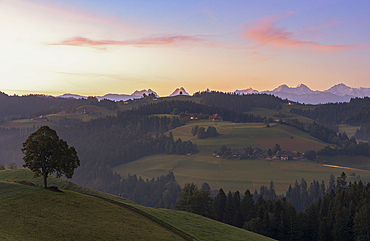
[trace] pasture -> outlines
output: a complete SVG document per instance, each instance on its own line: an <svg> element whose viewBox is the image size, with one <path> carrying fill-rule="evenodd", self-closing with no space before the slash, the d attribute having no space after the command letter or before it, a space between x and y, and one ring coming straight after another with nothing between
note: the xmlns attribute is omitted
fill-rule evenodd
<svg viewBox="0 0 370 241"><path fill-rule="evenodd" d="M245 148L250 146L254 148L260 148L266 151L267 149L272 148L275 144L279 144L284 149L288 149L292 151L301 151L313 149L319 149L325 147L327 144L316 139L308 134L290 126L286 126L274 123L270 123L271 127L267 128L261 123L234 123L225 121L221 122L205 121L192 121L187 124L171 131L175 139L180 138L184 141L189 140L198 145L199 150L212 153L220 148L220 146L225 145L232 149ZM196 125L207 128L209 126L214 126L220 135L217 137L203 139L199 139L191 134L191 129Z"/></svg>
<svg viewBox="0 0 370 241"><path fill-rule="evenodd" d="M228 240L248 240L259 241L272 239L191 213L166 209L158 209L140 206L126 199L77 185L62 178L58 179L51 176L50 181L60 188L72 190L61 193L52 192L41 188L25 186L17 183L0 181L0 214L2 218L0 222L1 233L0 239L11 240L38 240L43 239L66 240L185 240L167 230L179 230L197 240L213 240L217 241ZM25 169L0 171L0 180L8 179L27 180L34 174L30 171ZM104 198L104 200L91 196L81 195L86 194ZM105 201L111 199L114 203ZM161 226L166 226L166 229Z"/></svg>
<svg viewBox="0 0 370 241"><path fill-rule="evenodd" d="M226 145L232 149L243 148L251 146L254 148L258 147L266 151L267 147L278 144L284 149L288 149L292 151L304 151L310 149L319 149L328 145L312 137L307 133L290 126L274 124L269 128L260 123L242 123L199 121L194 121L172 130L174 137L184 140L189 140L198 145L199 153L192 155L170 155L164 154L147 156L133 162L120 165L113 169L124 177L135 174L149 179L164 175L171 171L175 174L177 180L182 186L188 182L193 182L200 186L203 182L207 182L214 189L222 188L228 191L238 190L244 192L247 188L253 191L263 185L268 185L273 179L277 193L283 193L288 189L289 185L304 178L308 182L315 180L324 180L327 184L330 175L339 176L343 169L322 166L319 162L305 161L271 161L261 158L239 160L218 158L213 156L213 151L218 150L221 145ZM215 125L220 135L213 138L200 139L191 136L191 128L196 125L206 127ZM361 161L364 157L352 157L342 157L342 164L349 163L355 168L363 169L366 165L366 161ZM370 180L370 173L359 169L358 173L363 179ZM359 160L357 165L354 160ZM334 159L331 163L336 163Z"/></svg>
<svg viewBox="0 0 370 241"><path fill-rule="evenodd" d="M293 185L296 180L300 181L303 177L309 184L313 180L324 180L327 185L330 175L339 176L343 171L348 174L354 171L349 171L338 168L326 167L317 162L305 161L268 161L262 158L238 160L218 158L211 155L204 155L198 154L189 156L171 155L164 154L147 156L136 161L121 165L114 168L114 171L120 174L124 177L135 174L140 176L144 179L149 178L149 179L166 174L171 170L181 186L189 182L193 182L200 187L203 182L207 182L214 191L222 187L226 191L234 191L238 190L243 192L247 189L253 191L263 185L268 186L273 179L277 193L285 193L291 183ZM363 180L370 180L370 172L365 170L355 170L356 175L360 175ZM351 157L351 160L356 160L364 157ZM354 178L348 176L348 181L354 181ZM362 166L353 165L354 169ZM370 168L369 163L366 167ZM335 164L335 161L330 163Z"/></svg>
<svg viewBox="0 0 370 241"><path fill-rule="evenodd" d="M63 191L63 193L57 193L35 187L30 187L19 184L0 182L0 199L3 191L9 192L13 191L13 194L1 199L0 208L0 223L1 231L0 236L2 239L21 240L38 240L42 239L65 240L184 240L171 232L159 226L155 223L138 214L105 201L92 197L69 191Z"/></svg>

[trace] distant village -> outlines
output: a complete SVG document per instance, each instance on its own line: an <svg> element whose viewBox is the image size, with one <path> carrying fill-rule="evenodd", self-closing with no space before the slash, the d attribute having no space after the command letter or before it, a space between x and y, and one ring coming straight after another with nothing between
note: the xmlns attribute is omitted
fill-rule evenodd
<svg viewBox="0 0 370 241"><path fill-rule="evenodd" d="M228 149L224 151L220 150L221 151L215 151L212 156L233 159L242 159L261 158L265 158L265 159L270 161L287 160L306 160L308 159L304 156L305 154L306 153L287 150L279 150L274 154L270 156L271 155L264 155L262 149L258 148L253 149L249 147L250 148L234 149Z"/></svg>

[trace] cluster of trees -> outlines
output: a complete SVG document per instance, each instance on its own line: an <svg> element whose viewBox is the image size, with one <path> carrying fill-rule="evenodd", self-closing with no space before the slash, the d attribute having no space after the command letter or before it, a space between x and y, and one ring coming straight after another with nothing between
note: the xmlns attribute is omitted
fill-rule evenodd
<svg viewBox="0 0 370 241"><path fill-rule="evenodd" d="M250 111L254 107L266 108L273 109L279 109L282 103L287 103L287 100L282 100L281 98L266 94L254 94L242 95L231 93L226 93L213 91L211 92L198 92L193 95L195 97L201 98L201 103L206 105L210 105L242 112Z"/></svg>
<svg viewBox="0 0 370 241"><path fill-rule="evenodd" d="M353 156L357 155L370 156L370 145L367 143L361 142L358 144L352 143L348 146L345 146L341 148L332 148L329 146L327 146L317 152L317 155L325 155L329 156L344 155Z"/></svg>
<svg viewBox="0 0 370 241"><path fill-rule="evenodd" d="M17 169L17 167L16 163L12 162L10 162L9 164L8 162L7 169ZM2 163L0 163L0 170L5 170L6 169L4 164Z"/></svg>
<svg viewBox="0 0 370 241"><path fill-rule="evenodd" d="M208 126L206 130L204 127L198 127L198 125L197 125L193 127L192 128L191 132L193 136L197 135L197 138L202 139L210 137L215 137L219 135L216 128L212 126Z"/></svg>
<svg viewBox="0 0 370 241"><path fill-rule="evenodd" d="M223 145L221 146L220 146L218 151L214 151L215 154L223 158L229 158L227 159L233 158L233 152L230 147L225 146L227 145ZM262 150L258 148L252 148L251 146L249 147L241 149L245 151L245 154L239 153L234 153L237 155L236 158L241 159L245 159L250 158L253 156L253 152L256 150L260 153L262 153Z"/></svg>
<svg viewBox="0 0 370 241"><path fill-rule="evenodd" d="M136 113L142 115L165 114L171 114L176 107L179 113L183 112L186 113L196 113L204 115L212 115L217 113L219 115L226 121L239 122L243 123L250 122L263 122L264 118L258 115L256 116L238 111L232 109L232 107L218 107L209 105L201 104L189 101L182 101L179 100L175 101L165 101L143 105L139 107L132 110Z"/></svg>
<svg viewBox="0 0 370 241"><path fill-rule="evenodd" d="M160 176L155 179L147 180L149 179L144 180L140 177L128 175L128 177L121 180L119 184L118 191L120 192L121 196L141 205L146 206L160 208L165 208L165 207L173 209L176 202L179 197L181 190L180 185L176 182L175 177L171 171L169 174Z"/></svg>
<svg viewBox="0 0 370 241"><path fill-rule="evenodd" d="M356 139L363 140L368 140L366 141L370 142L370 124L369 123L365 125L367 126L361 126L360 129L357 129L354 136L355 136Z"/></svg>
<svg viewBox="0 0 370 241"><path fill-rule="evenodd" d="M261 187L261 194L255 192L254 196L248 189L242 196L238 191L226 194L221 188L216 197L212 198L209 191L197 188L193 183L186 184L181 193L180 197L174 208L199 214L222 222L249 230L279 240L368 240L370 233L370 184L364 185L361 181L347 184L344 172L336 182L331 182L325 191L325 184L314 181L309 188L303 179L300 184L297 183L287 191L287 197L277 196L274 190L273 183L269 184L271 188ZM295 202L295 205L290 202Z"/></svg>
<svg viewBox="0 0 370 241"><path fill-rule="evenodd" d="M277 152L281 150L281 148L279 144L274 144L276 145L272 148L274 149L270 149L270 147L267 152L269 156L275 155Z"/></svg>
<svg viewBox="0 0 370 241"><path fill-rule="evenodd" d="M368 125L370 122L370 97L365 97L363 98L351 98L350 102L338 103L331 103L320 105L313 109L300 109L295 108L291 109L291 113L297 114L308 117L313 119L317 122L327 125L340 124L346 124L354 126L359 126Z"/></svg>

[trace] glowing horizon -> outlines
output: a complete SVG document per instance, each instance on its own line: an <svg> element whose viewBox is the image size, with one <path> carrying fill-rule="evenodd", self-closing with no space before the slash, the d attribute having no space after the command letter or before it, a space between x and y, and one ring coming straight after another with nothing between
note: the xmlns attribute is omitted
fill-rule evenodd
<svg viewBox="0 0 370 241"><path fill-rule="evenodd" d="M225 2L221 1L158 1L148 2L126 1L122 2L96 0L87 2L82 0L72 1L50 0L5 0L0 3L1 54L0 59L0 90L10 95L37 94L58 95L69 93L82 95L101 96L109 93L120 94L131 94L136 90L151 89L161 96L168 96L177 88L184 87L189 94L208 89L226 92L250 88L260 91L271 90L283 84L293 87L303 83L313 90L324 90L342 82L351 87L370 87L370 73L367 69L370 62L370 22L366 11L370 6L368 2L351 3L335 1L331 2L314 1L309 4L285 1L279 3L246 1Z"/></svg>

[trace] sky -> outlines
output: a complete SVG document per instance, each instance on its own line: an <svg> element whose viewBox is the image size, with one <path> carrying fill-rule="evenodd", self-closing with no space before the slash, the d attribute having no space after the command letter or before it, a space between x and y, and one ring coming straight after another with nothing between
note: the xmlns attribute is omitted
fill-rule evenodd
<svg viewBox="0 0 370 241"><path fill-rule="evenodd" d="M352 87L370 87L370 1L364 0L354 1L314 0L310 1L282 0L236 1L201 0L173 1L87 0L0 0L0 91L13 95L35 94L58 95L69 93L84 95L130 94L137 90L150 89L162 96L170 95L176 88L184 87L189 94L208 89L226 92L250 88L261 91L272 90L282 84L294 87L302 83L314 90L325 90L336 84L343 83Z"/></svg>

